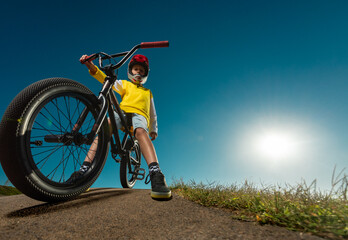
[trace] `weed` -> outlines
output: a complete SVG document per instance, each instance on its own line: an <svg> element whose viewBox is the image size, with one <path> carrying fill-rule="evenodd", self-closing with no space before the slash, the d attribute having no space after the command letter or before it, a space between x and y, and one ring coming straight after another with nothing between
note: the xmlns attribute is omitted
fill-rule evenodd
<svg viewBox="0 0 348 240"><path fill-rule="evenodd" d="M348 237L348 203L347 199L348 175L341 171L336 177L334 169L332 180L332 189L328 192L322 192L316 189L316 179L308 186L304 180L295 186L287 185L285 187L275 186L264 186L260 189L253 184L246 181L240 185L234 184L230 186L223 186L218 184L212 183L205 184L196 182L192 180L188 183L184 183L182 179L173 183L171 187L175 193L204 206L230 209L234 214L234 218L245 220L253 220L263 224L272 224L284 227L293 230L307 232L320 236L339 239Z"/></svg>

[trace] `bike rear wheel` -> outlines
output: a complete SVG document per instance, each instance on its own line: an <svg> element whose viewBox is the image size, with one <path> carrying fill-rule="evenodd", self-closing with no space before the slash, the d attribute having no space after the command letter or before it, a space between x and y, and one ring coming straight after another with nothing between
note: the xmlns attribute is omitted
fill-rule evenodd
<svg viewBox="0 0 348 240"><path fill-rule="evenodd" d="M98 134L97 150L90 169L85 175L72 183L66 183L70 176L79 169L87 155L90 146L82 140L91 130L100 110L97 99L93 93L82 84L68 79L58 78L52 78L37 82L31 85L18 94L8 107L0 124L0 145L1 163L4 170L9 179L15 187L28 196L41 201L51 202L68 200L80 194L90 187L101 172L108 154L108 128L106 120ZM74 136L71 133L78 118L84 108L89 112L81 128Z"/></svg>
<svg viewBox="0 0 348 240"><path fill-rule="evenodd" d="M140 146L137 140L135 140L135 142L134 146L130 148L125 156L121 158L120 169L120 178L121 184L123 188L133 188L135 184L138 179L138 172L142 170L140 169L141 163L141 155ZM127 143L128 145L132 142L128 141Z"/></svg>

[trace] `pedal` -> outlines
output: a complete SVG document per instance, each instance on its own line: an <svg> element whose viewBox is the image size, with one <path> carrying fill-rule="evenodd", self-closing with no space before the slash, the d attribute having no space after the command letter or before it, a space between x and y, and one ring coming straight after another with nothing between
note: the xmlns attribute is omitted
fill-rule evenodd
<svg viewBox="0 0 348 240"><path fill-rule="evenodd" d="M137 170L136 168L134 175L136 175L136 179L139 180L143 180L145 178L145 174L146 172L144 168L138 168Z"/></svg>

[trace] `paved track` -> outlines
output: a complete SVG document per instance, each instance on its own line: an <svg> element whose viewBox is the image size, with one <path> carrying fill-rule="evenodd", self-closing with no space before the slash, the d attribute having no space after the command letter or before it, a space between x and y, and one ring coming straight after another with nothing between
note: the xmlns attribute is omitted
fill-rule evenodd
<svg viewBox="0 0 348 240"><path fill-rule="evenodd" d="M321 238L309 235L289 231L283 228L272 226L261 226L256 223L233 220L229 212L217 209L206 208L175 195L171 201L155 201L151 199L149 190L127 190L110 188L108 189L93 189L74 200L57 204L50 204L37 201L22 195L0 197L0 240L15 239L121 239L241 239L245 240L270 239L279 239L283 240L294 239L303 239L316 240Z"/></svg>

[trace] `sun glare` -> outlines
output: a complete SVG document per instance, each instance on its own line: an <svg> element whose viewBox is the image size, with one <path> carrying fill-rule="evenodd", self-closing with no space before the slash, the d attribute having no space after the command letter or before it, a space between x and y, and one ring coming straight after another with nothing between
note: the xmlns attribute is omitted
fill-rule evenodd
<svg viewBox="0 0 348 240"><path fill-rule="evenodd" d="M259 136L256 142L256 149L259 155L265 158L272 160L283 160L292 156L296 153L297 149L296 148L296 139L288 133L279 131L272 131L261 134L263 135Z"/></svg>
<svg viewBox="0 0 348 240"><path fill-rule="evenodd" d="M270 169L274 170L278 170L281 168L292 166L298 166L306 159L310 156L315 153L313 149L313 144L324 138L319 132L320 131L312 126L315 124L310 125L305 121L301 121L288 117L286 119L279 117L275 119L264 117L255 118L246 122L236 131L232 133L235 137L234 142L235 146L234 153L246 167L252 166L260 170Z"/></svg>

